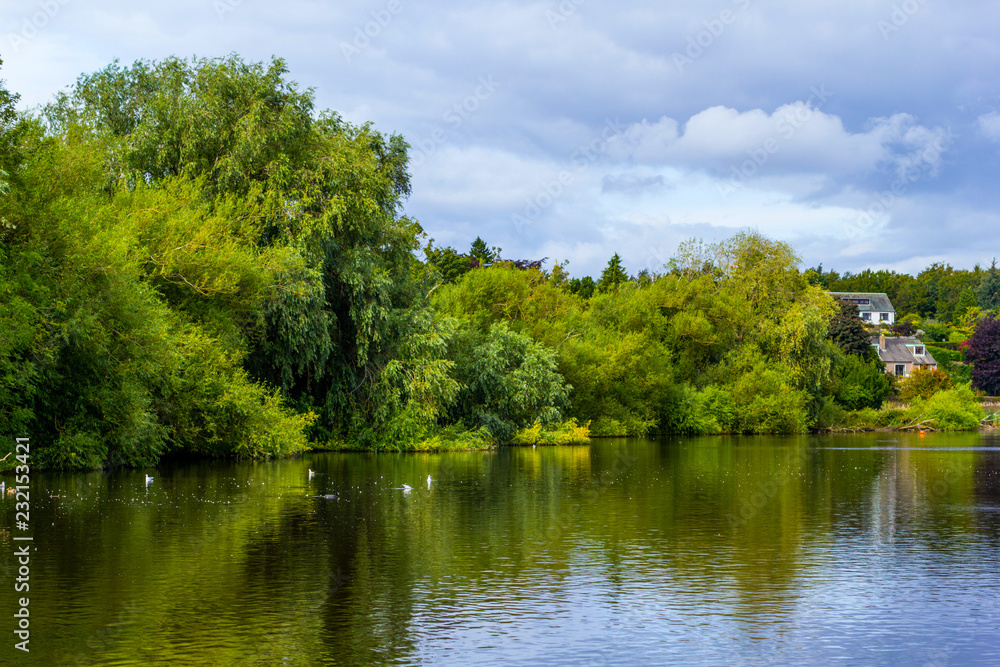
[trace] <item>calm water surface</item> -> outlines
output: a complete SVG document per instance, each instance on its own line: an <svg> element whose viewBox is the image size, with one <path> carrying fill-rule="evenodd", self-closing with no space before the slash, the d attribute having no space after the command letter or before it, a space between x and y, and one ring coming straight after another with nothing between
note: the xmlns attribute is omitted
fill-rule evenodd
<svg viewBox="0 0 1000 667"><path fill-rule="evenodd" d="M378 664L636 665L641 664L744 665L1000 665L1000 440L978 434L913 436L881 434L849 437L604 439L588 447L526 448L462 454L315 454L299 460L256 464L198 464L110 474L32 474L31 654L13 651L13 496L0 501L0 564L7 593L0 597L0 615L7 619L0 664L57 664L353 665Z"/></svg>

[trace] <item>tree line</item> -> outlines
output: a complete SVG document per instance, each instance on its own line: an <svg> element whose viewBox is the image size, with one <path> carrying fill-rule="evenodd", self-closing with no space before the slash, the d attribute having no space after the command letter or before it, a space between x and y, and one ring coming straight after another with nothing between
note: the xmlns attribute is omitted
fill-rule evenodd
<svg viewBox="0 0 1000 667"><path fill-rule="evenodd" d="M888 270L875 271L868 269L856 274L848 272L841 274L834 271L824 271L822 265L806 270L805 275L810 282L833 292L882 292L888 295L901 320L906 316L939 324L960 324L974 308L980 311L996 311L1000 306L1000 277L994 261L988 270L977 265L972 270L956 269L945 263L934 263L915 276Z"/></svg>
<svg viewBox="0 0 1000 667"><path fill-rule="evenodd" d="M684 243L662 274L630 277L616 254L598 280L569 278L564 265L502 258L500 250L477 238L466 253L435 246L402 207L411 190L406 140L316 109L313 94L290 81L283 60L252 64L235 57L118 64L85 76L39 111L17 113L17 96L0 87L0 422L7 440L31 435L36 464L60 469L153 465L167 455L264 458L321 448L384 450L488 447L508 443L566 443L603 435L800 432L833 424L851 410L878 408L892 387L868 347L851 345L836 324L843 311L828 294L831 273L800 270L792 247L749 231L717 244ZM932 306L956 318L950 268L935 273Z"/></svg>

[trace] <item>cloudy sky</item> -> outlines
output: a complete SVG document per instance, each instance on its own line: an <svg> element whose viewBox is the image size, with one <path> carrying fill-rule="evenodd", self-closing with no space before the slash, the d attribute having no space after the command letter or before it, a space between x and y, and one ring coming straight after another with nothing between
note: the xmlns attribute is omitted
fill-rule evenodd
<svg viewBox="0 0 1000 667"><path fill-rule="evenodd" d="M873 267L915 272L938 260L967 268L1000 254L1000 188L997 183L1000 142L1000 4L992 0L714 0L663 2L587 0L462 3L451 0L367 0L355 2L234 0L174 0L170 3L119 2L110 0L8 0L0 6L0 75L26 108L45 102L80 75L120 60L221 56L235 52L251 60L286 59L294 81L314 89L318 106L406 137L412 149L413 194L406 207L437 243L464 249L479 234L509 257L568 259L573 275L597 274L616 250L631 272L660 269L684 238L719 240L748 227L793 244L806 264L845 271Z"/></svg>

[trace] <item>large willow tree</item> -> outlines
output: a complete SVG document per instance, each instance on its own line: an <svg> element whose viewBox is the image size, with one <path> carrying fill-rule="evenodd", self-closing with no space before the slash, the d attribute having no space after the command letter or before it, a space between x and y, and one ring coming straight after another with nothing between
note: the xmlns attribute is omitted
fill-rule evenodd
<svg viewBox="0 0 1000 667"><path fill-rule="evenodd" d="M4 341L0 395L7 428L30 430L42 448L38 462L75 467L151 464L169 450L254 457L289 453L305 447L307 429L317 439L351 438L370 445L411 402L421 402L425 422L434 422L440 402L456 394L440 345L433 345L438 325L433 318L418 317L422 266L412 257L422 231L400 211L409 189L405 141L315 110L312 93L289 82L284 62L249 63L233 58L118 65L81 77L69 93L58 96L39 118L15 118L10 95L0 98L0 170L2 233Z"/></svg>

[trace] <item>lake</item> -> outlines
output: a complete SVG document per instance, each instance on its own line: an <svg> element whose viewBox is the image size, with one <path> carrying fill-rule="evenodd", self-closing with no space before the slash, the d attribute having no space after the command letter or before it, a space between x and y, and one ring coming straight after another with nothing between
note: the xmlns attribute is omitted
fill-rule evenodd
<svg viewBox="0 0 1000 667"><path fill-rule="evenodd" d="M16 574L14 496L0 501L5 630L0 662L25 664L390 665L664 665L1000 665L1000 439L987 434L878 434L840 436L610 439L579 447L506 448L486 453L412 454L315 453L299 459L255 464L205 463L164 466L156 470L77 474L31 473L30 655L15 651Z"/></svg>

